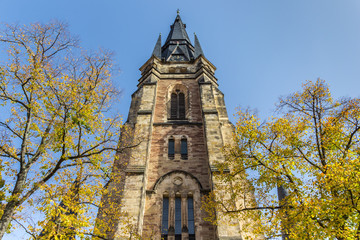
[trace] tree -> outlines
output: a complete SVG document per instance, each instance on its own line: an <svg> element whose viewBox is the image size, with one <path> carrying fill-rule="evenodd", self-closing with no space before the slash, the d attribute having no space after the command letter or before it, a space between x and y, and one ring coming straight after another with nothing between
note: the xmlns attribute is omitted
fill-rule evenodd
<svg viewBox="0 0 360 240"><path fill-rule="evenodd" d="M0 43L6 47L9 59L0 65L0 98L1 108L0 127L1 131L0 150L1 170L5 181L0 216L0 240L14 221L21 225L34 239L41 238L41 234L47 234L45 238L68 239L67 234L83 237L90 232L95 220L90 214L96 215L96 211L91 208L99 203L114 157L115 152L119 151L118 142L121 122L119 117L110 117L105 113L109 107L110 100L115 96L116 92L111 83L112 63L112 54L106 51L88 53L78 47L78 40L70 35L65 25L56 21L48 24L32 24L27 26L7 25L0 35ZM29 209L42 213L33 219L33 224L26 224L24 213Z"/></svg>
<svg viewBox="0 0 360 240"><path fill-rule="evenodd" d="M267 237L279 236L281 231L285 233L288 239L360 239L360 146L359 142L360 118L360 99L352 98L333 99L325 82L319 79L314 83L310 81L303 85L302 91L296 92L280 99L278 104L279 116L270 118L267 122L261 123L260 119L251 110L239 110L234 135L234 146L225 147L226 162L219 163L218 167L221 171L216 177L223 182L206 200L208 212L213 215L215 209L232 217L240 219L260 219L261 224L252 227ZM279 186L288 192L283 199L278 201L276 191ZM221 200L216 193L224 191L228 193L227 198ZM255 198L248 197L250 192L254 192Z"/></svg>

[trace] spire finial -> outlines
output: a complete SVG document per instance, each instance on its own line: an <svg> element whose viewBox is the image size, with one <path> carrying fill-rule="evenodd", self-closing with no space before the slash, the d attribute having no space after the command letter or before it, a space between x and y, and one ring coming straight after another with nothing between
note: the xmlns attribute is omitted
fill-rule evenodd
<svg viewBox="0 0 360 240"><path fill-rule="evenodd" d="M177 9L177 15L179 15L180 11L181 10Z"/></svg>

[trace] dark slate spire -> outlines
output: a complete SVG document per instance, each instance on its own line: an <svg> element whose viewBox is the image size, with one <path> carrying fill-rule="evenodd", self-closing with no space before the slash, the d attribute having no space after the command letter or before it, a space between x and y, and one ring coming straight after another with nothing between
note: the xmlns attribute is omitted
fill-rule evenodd
<svg viewBox="0 0 360 240"><path fill-rule="evenodd" d="M178 12L178 13L175 20L173 25L170 26L171 28L170 32L166 40L166 42L168 42L172 40L185 40L189 42L190 42L189 38L185 29L186 28L186 24L183 23Z"/></svg>
<svg viewBox="0 0 360 240"><path fill-rule="evenodd" d="M153 55L161 59L161 34L160 34L157 41L152 54Z"/></svg>
<svg viewBox="0 0 360 240"><path fill-rule="evenodd" d="M204 54L201 47L200 43L195 33L194 34L194 38L195 52L194 54L195 58L199 57L200 55L204 56Z"/></svg>
<svg viewBox="0 0 360 240"><path fill-rule="evenodd" d="M182 21L178 12L178 13L174 22L173 25L170 26L171 28L170 32L162 49L162 59L166 61L189 61L194 58L194 48L192 45L185 29L186 25Z"/></svg>
<svg viewBox="0 0 360 240"><path fill-rule="evenodd" d="M204 56L201 46L198 39L194 33L194 38L195 38L194 42L195 48L192 44L190 40L186 31L186 25L182 21L179 14L179 9L177 15L174 22L170 27L171 28L166 40L163 46L161 48L161 34L159 37L153 51L152 55L157 57L164 61L190 61L197 58L201 55Z"/></svg>

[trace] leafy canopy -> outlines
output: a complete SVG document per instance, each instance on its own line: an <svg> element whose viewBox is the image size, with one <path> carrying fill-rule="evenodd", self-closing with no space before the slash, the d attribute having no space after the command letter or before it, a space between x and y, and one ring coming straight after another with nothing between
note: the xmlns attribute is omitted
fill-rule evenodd
<svg viewBox="0 0 360 240"><path fill-rule="evenodd" d="M103 187L109 179L109 171L117 149L121 122L119 117L110 117L106 113L110 106L110 100L117 94L111 83L113 68L112 53L101 50L90 53L78 48L78 40L70 35L66 25L56 21L48 24L8 25L0 32L0 42L7 52L9 58L0 64L0 112L0 159L2 175L5 181L3 197L0 193L1 204L0 221L0 240L13 221L25 229L34 238L70 239L76 235L82 238L90 234L94 225L97 206L99 205Z"/></svg>
<svg viewBox="0 0 360 240"><path fill-rule="evenodd" d="M213 208L232 217L244 220L250 218L255 220L258 224L249 225L252 229L262 233L267 237L277 236L282 232L291 239L360 239L360 233L360 147L359 143L360 115L360 99L344 98L337 100L333 99L325 82L319 79L315 82L308 81L303 86L302 91L296 92L280 99L278 104L279 116L270 118L267 122L261 122L257 115L249 110L238 110L234 136L234 145L225 147L226 161L218 164L220 171L216 178L223 182L206 200L206 208L210 214L214 214ZM225 169L229 169L230 173L226 173ZM278 199L277 188L280 194Z"/></svg>

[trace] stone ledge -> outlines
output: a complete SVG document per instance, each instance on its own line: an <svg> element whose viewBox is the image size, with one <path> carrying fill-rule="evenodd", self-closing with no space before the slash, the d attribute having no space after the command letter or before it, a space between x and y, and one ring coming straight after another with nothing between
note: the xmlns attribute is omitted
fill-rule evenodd
<svg viewBox="0 0 360 240"><path fill-rule="evenodd" d="M210 167L211 172L220 172L220 171L216 166L212 165ZM226 173L230 173L230 169L224 169L223 172Z"/></svg>
<svg viewBox="0 0 360 240"><path fill-rule="evenodd" d="M206 114L218 114L218 111L215 109L203 109L203 113Z"/></svg>
<svg viewBox="0 0 360 240"><path fill-rule="evenodd" d="M158 83L156 82L146 82L142 83L142 85L155 85Z"/></svg>
<svg viewBox="0 0 360 240"><path fill-rule="evenodd" d="M152 114L152 110L139 110L137 113L138 115L151 114Z"/></svg>
<svg viewBox="0 0 360 240"><path fill-rule="evenodd" d="M222 240L242 240L243 239L241 235L237 236L219 236L219 238L217 239Z"/></svg>
<svg viewBox="0 0 360 240"><path fill-rule="evenodd" d="M201 81L197 82L202 85L212 85L213 83L209 81L205 82L199 82Z"/></svg>
<svg viewBox="0 0 360 240"><path fill-rule="evenodd" d="M144 173L145 171L145 166L143 165L130 165L126 168L125 172L128 173Z"/></svg>
<svg viewBox="0 0 360 240"><path fill-rule="evenodd" d="M182 121L171 121L167 122L157 122L153 123L154 126L171 125L201 125L204 123L200 122L196 122Z"/></svg>

